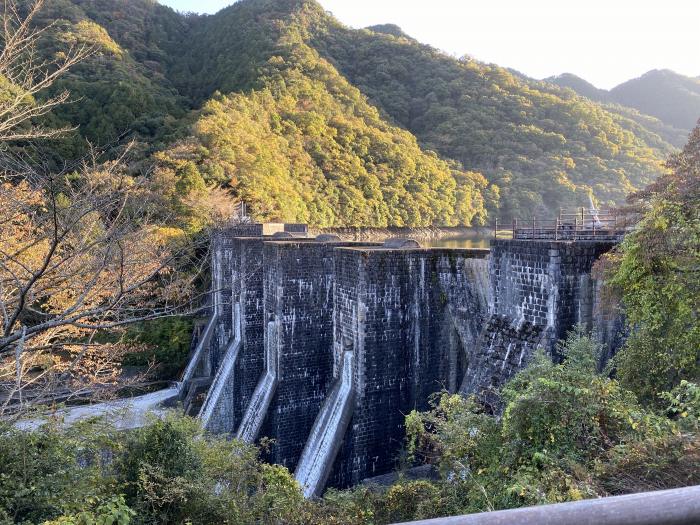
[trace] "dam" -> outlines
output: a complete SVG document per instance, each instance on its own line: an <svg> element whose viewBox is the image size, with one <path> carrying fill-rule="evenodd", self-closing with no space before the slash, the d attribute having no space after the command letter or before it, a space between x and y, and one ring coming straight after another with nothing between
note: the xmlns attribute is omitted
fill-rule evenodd
<svg viewBox="0 0 700 525"><path fill-rule="evenodd" d="M615 245L616 239L600 237L593 239L492 239L491 249L423 248L413 240L391 239L383 243L343 241L335 235L307 236L305 224L241 224L219 230L213 237L211 317L201 334L184 375L181 393L186 412L199 417L207 431L228 434L250 443L266 440L265 459L291 469L307 497L320 496L327 486L344 488L395 469L404 443L404 417L412 410L427 410L431 395L443 391L477 396L487 404L497 404L496 391L531 359L538 347L558 360L557 341L576 325L605 327L595 335L609 356L620 346L623 337L619 312L611 312L601 297L600 284L590 272L595 261Z"/></svg>

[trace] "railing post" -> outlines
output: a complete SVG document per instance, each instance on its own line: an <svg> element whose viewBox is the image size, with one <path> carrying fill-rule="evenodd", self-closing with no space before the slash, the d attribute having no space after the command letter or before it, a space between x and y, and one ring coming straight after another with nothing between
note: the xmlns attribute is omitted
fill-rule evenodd
<svg viewBox="0 0 700 525"><path fill-rule="evenodd" d="M560 222L560 217L556 217L558 218L555 221L555 241L558 240L558 233ZM561 212L560 210L560 214L561 216Z"/></svg>
<svg viewBox="0 0 700 525"><path fill-rule="evenodd" d="M498 237L498 219L497 216L495 220L494 233L494 239L497 239Z"/></svg>
<svg viewBox="0 0 700 525"><path fill-rule="evenodd" d="M535 231L536 219L533 215L532 226L532 232L531 239L534 240L535 238Z"/></svg>
<svg viewBox="0 0 700 525"><path fill-rule="evenodd" d="M512 222L512 238L515 239L516 237L517 224L517 220L515 217Z"/></svg>

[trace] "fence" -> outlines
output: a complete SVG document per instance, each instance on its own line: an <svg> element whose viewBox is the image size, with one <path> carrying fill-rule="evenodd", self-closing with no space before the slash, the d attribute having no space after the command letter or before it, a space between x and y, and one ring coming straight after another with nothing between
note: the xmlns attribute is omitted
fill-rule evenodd
<svg viewBox="0 0 700 525"><path fill-rule="evenodd" d="M531 221L519 221L514 218L510 224L503 224L496 219L494 229L494 238L529 240L597 240L620 241L626 232L634 223L629 216L620 214L614 210L588 210L581 208L575 211L567 211L561 210L556 219L546 219L533 217Z"/></svg>

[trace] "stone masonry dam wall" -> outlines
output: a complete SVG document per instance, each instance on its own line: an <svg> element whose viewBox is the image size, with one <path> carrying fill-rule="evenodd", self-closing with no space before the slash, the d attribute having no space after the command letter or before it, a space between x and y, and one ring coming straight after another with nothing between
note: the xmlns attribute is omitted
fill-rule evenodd
<svg viewBox="0 0 700 525"><path fill-rule="evenodd" d="M620 314L604 309L599 284L591 275L592 263L614 245L606 242L566 242L493 240L490 255L488 250L422 249L414 242L388 244L344 242L333 236L305 238L303 225L246 225L217 232L212 243L213 337L189 368L188 382L211 385L199 413L206 430L234 435L249 442L272 439L266 459L293 469L307 496L320 496L325 486L348 487L366 478L387 473L395 467L404 442L404 416L413 409L426 409L431 395L442 390L476 395L487 402L508 378L525 366L539 345L557 360L556 343L576 324L603 326L599 339L611 356L622 341Z"/></svg>
<svg viewBox="0 0 700 525"><path fill-rule="evenodd" d="M561 358L557 350L557 342L566 337L568 331L579 324L590 330L602 327L595 335L603 345L606 355L610 356L620 347L622 330L621 316L617 314L604 318L600 295L600 284L591 275L592 266L600 256L613 248L614 243L605 241L542 241L501 239L492 241L489 268L491 307L489 316L481 333L477 352L470 360L461 392L465 394L479 394L483 400L495 399L497 389L529 361L537 347L541 347L557 361Z"/></svg>
<svg viewBox="0 0 700 525"><path fill-rule="evenodd" d="M464 322L481 325L487 313L486 290L482 288L487 270L486 252L481 250L407 249L348 248L337 250L335 257L335 368L337 377L341 356L348 350L354 353L353 383L355 392L353 414L341 448L329 477L333 486L349 486L369 477L390 471L395 465L404 437L404 416L414 409L427 409L430 395L441 390L456 392L466 369L470 341L464 341L456 326ZM470 310L449 302L457 297L471 297L474 301Z"/></svg>

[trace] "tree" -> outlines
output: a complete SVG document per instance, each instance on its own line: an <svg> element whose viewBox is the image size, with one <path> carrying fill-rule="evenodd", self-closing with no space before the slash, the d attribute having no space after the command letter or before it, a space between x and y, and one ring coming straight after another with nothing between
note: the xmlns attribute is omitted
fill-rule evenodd
<svg viewBox="0 0 700 525"><path fill-rule="evenodd" d="M37 94L48 89L74 65L85 59L92 51L88 45L73 45L51 60L43 58L37 48L41 36L50 29L51 25L35 26L33 22L44 6L45 0L34 0L28 3L18 3L14 0L6 0L0 8L0 45L2 49L0 53L0 143L12 140L55 137L64 132L66 128L48 128L37 123L41 117L46 115L69 99L69 92L64 90L53 96L39 100L35 98Z"/></svg>
<svg viewBox="0 0 700 525"><path fill-rule="evenodd" d="M631 202L643 216L634 232L628 235L618 251L611 256L610 285L621 295L631 334L615 361L620 381L647 402L658 402L658 393L672 389L683 380L697 382L700 378L700 127L696 127L683 151L671 157L666 166L672 171L630 198Z"/></svg>
<svg viewBox="0 0 700 525"><path fill-rule="evenodd" d="M697 385L688 384L666 396L671 419L643 407L633 393L623 388L619 382L597 371L599 346L579 328L559 345L564 361L557 364L540 352L532 362L505 385L501 392L506 408L499 419L487 414L475 400L444 393L435 400L432 410L422 413L412 412L406 418L409 452L439 466L442 476L438 483L442 495L453 514L565 501L639 491L669 488L698 483L699 464L697 422L689 413L698 409Z"/></svg>
<svg viewBox="0 0 700 525"><path fill-rule="evenodd" d="M102 163L96 150L79 164L57 172L43 169L31 156L30 141L60 135L65 129L46 129L35 121L69 98L67 91L41 100L33 98L91 52L86 47L70 48L55 61L37 60L36 45L48 26L37 28L32 24L44 0L30 4L26 13L13 1L4 3L2 37L3 48L0 54L0 138L4 147L0 152L0 389L0 415L8 410L21 411L29 394L34 402L42 402L80 390L90 390L116 380L119 345L98 343L97 334L134 323L191 311L192 294L198 274L197 248L181 230L169 228L147 179L137 179L128 174L124 165L129 146L117 159ZM11 153L8 142L19 139L26 141L18 153ZM179 272L186 265L191 272Z"/></svg>
<svg viewBox="0 0 700 525"><path fill-rule="evenodd" d="M184 264L194 263L195 249L182 231L166 227L150 218L148 181L135 179L125 174L119 159L106 164L83 166L80 171L68 174L48 175L26 172L14 179L5 174L0 185L0 205L4 219L0 225L0 358L4 358L0 373L0 380L8 381L14 373L16 380L4 404L21 400L21 392L42 386L41 396L76 387L84 388L87 377L92 388L99 386L98 377L113 383L117 344L106 345L95 340L96 334L138 322L191 311L191 297L198 271L189 274L179 271Z"/></svg>

